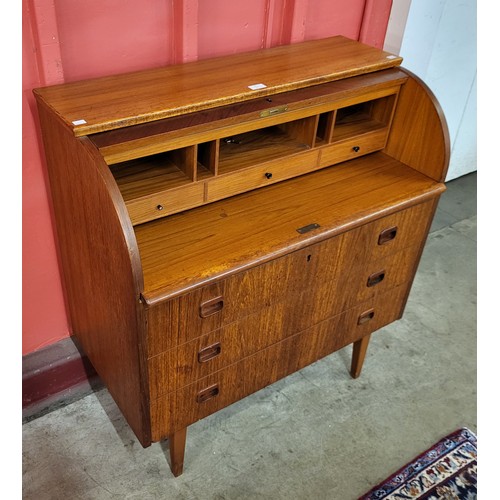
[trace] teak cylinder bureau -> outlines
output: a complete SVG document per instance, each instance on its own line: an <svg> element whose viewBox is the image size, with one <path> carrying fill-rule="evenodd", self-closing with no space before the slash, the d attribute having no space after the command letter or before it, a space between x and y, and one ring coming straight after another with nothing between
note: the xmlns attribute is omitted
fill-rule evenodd
<svg viewBox="0 0 500 500"><path fill-rule="evenodd" d="M401 317L444 182L449 158L448 131L440 107L426 85L400 66L400 58L340 36L202 61L44 88L35 90L45 149L68 312L74 334L143 446L168 438L173 475L182 474L187 426L347 345L353 344L351 376L360 374L371 333Z"/></svg>

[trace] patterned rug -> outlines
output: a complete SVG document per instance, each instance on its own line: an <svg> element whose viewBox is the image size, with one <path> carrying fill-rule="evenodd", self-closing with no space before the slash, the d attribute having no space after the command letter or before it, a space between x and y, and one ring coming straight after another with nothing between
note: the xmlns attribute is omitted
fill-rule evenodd
<svg viewBox="0 0 500 500"><path fill-rule="evenodd" d="M385 500L426 499L430 500L447 499L471 500L477 498L477 438L468 428L462 428L442 439L428 450L417 457L394 474L364 495L358 500Z"/></svg>

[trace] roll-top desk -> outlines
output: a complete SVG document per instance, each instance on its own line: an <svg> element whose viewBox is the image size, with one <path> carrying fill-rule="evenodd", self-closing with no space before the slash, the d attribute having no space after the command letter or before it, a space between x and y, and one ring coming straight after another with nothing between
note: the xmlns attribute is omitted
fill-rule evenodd
<svg viewBox="0 0 500 500"><path fill-rule="evenodd" d="M72 331L143 446L168 438L173 475L182 474L187 426L345 346L353 344L351 376L359 376L371 333L401 317L444 182L449 156L448 132L440 107L426 85L400 66L401 58L339 36L214 59L54 86L35 90L47 162L65 292Z"/></svg>

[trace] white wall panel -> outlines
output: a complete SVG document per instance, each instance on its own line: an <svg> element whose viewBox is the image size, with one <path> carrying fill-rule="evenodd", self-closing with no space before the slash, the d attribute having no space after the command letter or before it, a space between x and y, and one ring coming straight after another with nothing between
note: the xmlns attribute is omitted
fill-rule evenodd
<svg viewBox="0 0 500 500"><path fill-rule="evenodd" d="M413 0L410 6L399 53L404 59L403 65L421 78L432 90L442 106L449 128L452 151L447 181L477 169L476 150L477 107L476 101L477 45L476 13L477 8L475 0ZM396 19L388 26L388 42L397 39L397 30L402 28L396 24ZM404 0L394 0L394 6L401 4ZM396 13L398 7L393 7Z"/></svg>

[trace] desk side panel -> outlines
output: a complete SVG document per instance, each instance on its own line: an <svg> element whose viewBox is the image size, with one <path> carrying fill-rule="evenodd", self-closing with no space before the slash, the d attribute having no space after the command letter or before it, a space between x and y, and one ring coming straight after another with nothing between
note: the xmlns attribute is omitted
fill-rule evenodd
<svg viewBox="0 0 500 500"><path fill-rule="evenodd" d="M390 156L435 180L439 182L444 182L448 168L450 156L450 142L449 133L445 117L441 107L433 93L423 81L406 69L400 68L410 76L406 83L402 85L388 141L384 152Z"/></svg>
<svg viewBox="0 0 500 500"><path fill-rule="evenodd" d="M144 447L150 444L149 415L147 393L145 389L146 365L143 361L144 339L144 319L139 298L143 285L142 271L137 245L131 223L115 182L104 161L87 137L76 139L70 130L40 101L38 106L49 176L53 212L68 313L73 333Z"/></svg>

